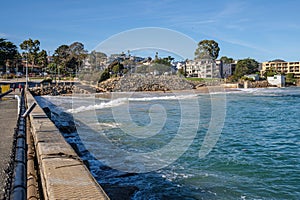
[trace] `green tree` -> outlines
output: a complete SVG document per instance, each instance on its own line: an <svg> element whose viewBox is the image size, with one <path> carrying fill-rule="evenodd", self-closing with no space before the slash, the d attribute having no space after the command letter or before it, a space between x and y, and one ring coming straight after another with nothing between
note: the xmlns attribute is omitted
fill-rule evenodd
<svg viewBox="0 0 300 200"><path fill-rule="evenodd" d="M19 70L19 67L22 66L22 57L20 53L18 52L19 53L15 54L14 58L11 60L9 61L13 61L10 63L12 64L11 67L15 67L16 72L20 71Z"/></svg>
<svg viewBox="0 0 300 200"><path fill-rule="evenodd" d="M51 73L52 78L54 74L55 75L57 72L57 64L52 62L53 63L49 63L47 66L46 70L50 75Z"/></svg>
<svg viewBox="0 0 300 200"><path fill-rule="evenodd" d="M195 59L205 59L209 58L215 60L218 58L219 53L220 49L217 42L213 40L203 40L198 43L198 47L195 52Z"/></svg>
<svg viewBox="0 0 300 200"><path fill-rule="evenodd" d="M173 57L169 56L168 57L162 58L155 58L154 63L164 65L171 66L171 62L175 59Z"/></svg>
<svg viewBox="0 0 300 200"><path fill-rule="evenodd" d="M29 62L33 65L37 64L36 63L36 61L38 56L38 52L40 48L39 49L40 44L39 40L35 40L33 41L30 37L28 40L24 40L20 45L20 48L23 50L27 51L27 56L28 62Z"/></svg>
<svg viewBox="0 0 300 200"><path fill-rule="evenodd" d="M110 78L110 74L108 68L107 68L101 73L98 83L99 81L99 83L104 81Z"/></svg>
<svg viewBox="0 0 300 200"><path fill-rule="evenodd" d="M53 73L57 70L55 69L57 68L55 63L49 63L47 66L47 72L52 73Z"/></svg>
<svg viewBox="0 0 300 200"><path fill-rule="evenodd" d="M234 77L237 79L241 78L243 76L248 74L252 74L258 72L259 64L256 60L249 58L245 58L247 59L239 60L237 63L236 68L234 73Z"/></svg>
<svg viewBox="0 0 300 200"><path fill-rule="evenodd" d="M43 50L39 52L37 56L37 64L41 66L43 68L47 67L48 64L47 53L45 50Z"/></svg>
<svg viewBox="0 0 300 200"><path fill-rule="evenodd" d="M54 61L55 63L63 66L64 67L68 66L67 65L67 64L69 57L69 46L67 45L60 45L55 51L53 55Z"/></svg>
<svg viewBox="0 0 300 200"><path fill-rule="evenodd" d="M6 40L7 39L1 38L0 39L0 66L4 66L4 67L3 71L6 71L6 64L9 63L10 63L18 59L18 55L19 55L17 48L18 47L11 42Z"/></svg>
<svg viewBox="0 0 300 200"><path fill-rule="evenodd" d="M265 78L276 75L277 74L276 70L272 67L268 69L264 72L263 76L265 77Z"/></svg>
<svg viewBox="0 0 300 200"><path fill-rule="evenodd" d="M82 66L82 64L84 60L87 56L87 52L84 48L84 45L82 43L78 42L73 42L69 47L70 62L71 61L73 62L69 64L68 68L73 69L73 73L79 70L80 66Z"/></svg>
<svg viewBox="0 0 300 200"><path fill-rule="evenodd" d="M112 72L115 74L121 73L122 72L124 68L123 64L119 63L115 65L112 67Z"/></svg>
<svg viewBox="0 0 300 200"><path fill-rule="evenodd" d="M228 64L230 64L234 62L234 59L232 58L230 58L226 56L222 56L220 59L223 63Z"/></svg>
<svg viewBox="0 0 300 200"><path fill-rule="evenodd" d="M78 71L84 60L87 56L87 52L88 51L84 50L84 45L79 42L75 42L70 45L62 45L58 47L55 51L53 55L54 59L54 61L60 68L64 72L68 74L68 75L73 74L74 74Z"/></svg>
<svg viewBox="0 0 300 200"><path fill-rule="evenodd" d="M292 84L296 82L296 80L294 76L294 73L290 73L286 74L286 82L288 83L292 83Z"/></svg>

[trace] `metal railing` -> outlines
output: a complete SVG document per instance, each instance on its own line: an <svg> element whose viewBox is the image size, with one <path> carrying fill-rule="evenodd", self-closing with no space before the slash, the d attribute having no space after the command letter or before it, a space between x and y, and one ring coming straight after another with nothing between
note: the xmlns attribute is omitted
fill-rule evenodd
<svg viewBox="0 0 300 200"><path fill-rule="evenodd" d="M1 98L8 94L12 92L13 90L11 90L11 89L3 93L0 93L0 101L1 99Z"/></svg>

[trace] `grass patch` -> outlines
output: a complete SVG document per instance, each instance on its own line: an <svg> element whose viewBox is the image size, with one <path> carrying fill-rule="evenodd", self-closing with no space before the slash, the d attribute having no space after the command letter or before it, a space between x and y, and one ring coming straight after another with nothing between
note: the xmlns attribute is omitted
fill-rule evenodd
<svg viewBox="0 0 300 200"><path fill-rule="evenodd" d="M205 79L204 78L192 77L187 77L186 80L191 81L204 81Z"/></svg>
<svg viewBox="0 0 300 200"><path fill-rule="evenodd" d="M191 81L195 81L210 82L219 81L223 79L215 78L205 78L191 77L187 77L186 80Z"/></svg>

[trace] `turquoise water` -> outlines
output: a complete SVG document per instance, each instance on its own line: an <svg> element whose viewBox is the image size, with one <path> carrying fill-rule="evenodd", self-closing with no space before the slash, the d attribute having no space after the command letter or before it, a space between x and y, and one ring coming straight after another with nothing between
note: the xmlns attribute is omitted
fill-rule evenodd
<svg viewBox="0 0 300 200"><path fill-rule="evenodd" d="M92 173L101 184L117 184L127 186L135 186L139 188L131 198L136 199L300 199L300 112L300 88L284 88L282 89L250 89L211 95L205 94L183 94L175 97L171 94L155 93L139 93L126 99L117 97L113 100L95 98L46 97L37 99L45 105L48 100L59 107L65 112L73 113L79 132L79 136L85 146L98 160L89 160ZM212 98L226 101L224 125L216 143L208 155L203 158L199 158L199 152L204 143L204 139L207 134L212 116ZM172 143L174 138L179 134L178 130L185 132L192 137L182 137L179 141L188 145L183 147L178 143L168 146L169 150L164 158L159 153L156 158L147 162L140 161L135 155L158 151ZM121 119L116 120L117 114L125 110L131 118L128 122L139 126L130 127ZM182 106L190 115L183 116L188 118L190 124L183 124L182 117L183 113ZM147 127L142 130L145 135L131 135L128 131L136 132L140 127ZM133 153L124 157L119 149ZM128 172L117 169L125 166L128 166ZM197 121L197 130L195 135L192 131ZM146 165L150 165L154 170L146 170ZM147 129L158 131L147 133ZM168 163L167 166L159 167L163 163ZM168 159L175 155L176 160ZM179 129L184 125L184 129Z"/></svg>

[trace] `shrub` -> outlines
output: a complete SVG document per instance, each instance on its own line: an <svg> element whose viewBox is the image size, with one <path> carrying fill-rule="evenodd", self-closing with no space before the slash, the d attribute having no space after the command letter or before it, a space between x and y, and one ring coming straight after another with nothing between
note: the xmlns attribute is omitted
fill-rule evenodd
<svg viewBox="0 0 300 200"><path fill-rule="evenodd" d="M100 78L98 82L99 83L104 81L110 78L110 74L108 70L109 69L106 69L101 73Z"/></svg>

